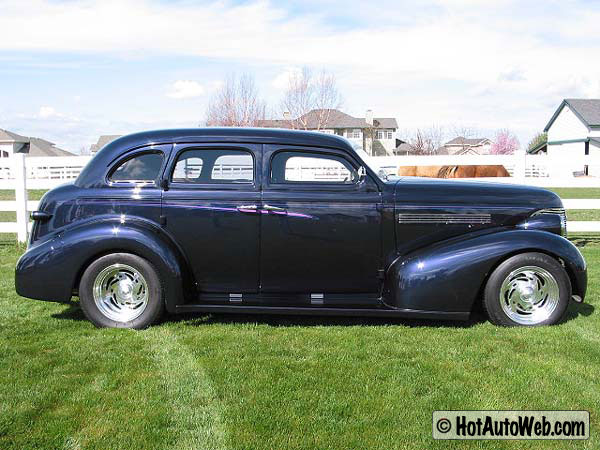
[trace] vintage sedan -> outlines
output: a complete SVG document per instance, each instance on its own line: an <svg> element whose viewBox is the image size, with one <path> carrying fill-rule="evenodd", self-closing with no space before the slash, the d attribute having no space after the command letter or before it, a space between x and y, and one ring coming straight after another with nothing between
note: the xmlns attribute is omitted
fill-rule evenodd
<svg viewBox="0 0 600 450"><path fill-rule="evenodd" d="M315 314L450 319L467 319L474 310L483 309L494 324L530 326L554 324L563 318L571 300L583 301L587 284L586 263L575 246L566 239L566 217L560 198L550 191L532 187L403 177L392 181L380 176L343 137L321 133L264 129L195 129L148 131L119 138L101 149L74 182L48 191L32 216L34 223L28 248L16 266L16 291L24 297L68 303L76 295L86 316L99 327L145 328L159 319L166 312Z"/></svg>

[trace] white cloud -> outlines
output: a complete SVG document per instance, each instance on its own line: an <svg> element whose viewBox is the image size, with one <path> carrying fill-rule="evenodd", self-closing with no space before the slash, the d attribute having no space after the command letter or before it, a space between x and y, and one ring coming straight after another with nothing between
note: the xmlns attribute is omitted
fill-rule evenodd
<svg viewBox="0 0 600 450"><path fill-rule="evenodd" d="M417 72L429 77L477 82L495 79L509 67L519 69L531 88L569 76L575 70L579 70L584 60L586 72L600 76L600 60L588 57L598 46L598 39L589 34L589 29L577 23L597 23L600 13L591 9L572 7L563 14L559 3L551 2L556 11L555 16L539 15L533 28L528 15L515 13L518 2L506 0L482 3L465 0L438 3L441 11L400 26L381 27L366 22L336 30L319 15L290 14L279 4L263 1L235 5L221 1L200 5L190 2L181 2L176 5L148 0L92 1L63 3L46 0L4 1L0 24L3 34L0 49L89 52L102 52L139 57L140 53L186 54L221 59L230 59L291 65L345 66L369 75L384 74L388 84L397 82L399 74ZM557 45L540 38L538 32L546 29L555 41L563 37L574 43ZM402 14L402 4L395 7L390 4L389 17Z"/></svg>
<svg viewBox="0 0 600 450"><path fill-rule="evenodd" d="M600 20L600 10L580 1L540 0L496 0L488 2L465 0L381 1L377 6L386 15L364 15L364 4L352 0L346 5L315 1L310 13L286 11L286 2L260 0L236 4L223 0L200 4L188 1L171 3L152 0L116 0L69 2L46 0L4 0L2 4L0 49L15 54L44 51L90 55L105 54L133 59L181 55L203 57L203 64L228 63L233 67L258 71L274 67L287 68L273 79L264 80L272 90L284 89L290 72L304 65L327 68L337 74L350 113L361 114L368 107L411 123L424 124L463 119L493 128L516 127L536 129L543 126L563 96L600 96L600 59L591 57L600 51L600 37L590 32ZM175 82L166 94L178 99L203 94L190 86L175 89ZM347 23L341 23L340 8L355 12ZM206 81L203 92L208 92L215 87Z"/></svg>
<svg viewBox="0 0 600 450"><path fill-rule="evenodd" d="M177 80L170 86L166 95L171 98L177 99L181 99L197 97L203 95L205 91L204 87L196 81L188 80Z"/></svg>
<svg viewBox="0 0 600 450"><path fill-rule="evenodd" d="M290 78L299 76L301 73L301 68L297 67L289 67L279 74L272 80L271 85L275 88L279 90L283 90L288 87Z"/></svg>
<svg viewBox="0 0 600 450"><path fill-rule="evenodd" d="M38 117L46 119L46 118L55 117L60 117L61 115L53 107L49 106L41 106L38 113Z"/></svg>

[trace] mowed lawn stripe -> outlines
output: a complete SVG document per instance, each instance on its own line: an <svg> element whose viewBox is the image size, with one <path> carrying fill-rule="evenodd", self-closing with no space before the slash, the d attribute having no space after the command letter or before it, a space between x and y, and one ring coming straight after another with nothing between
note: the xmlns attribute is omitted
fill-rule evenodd
<svg viewBox="0 0 600 450"><path fill-rule="evenodd" d="M597 448L600 413L600 315L600 247L588 239L583 250L589 266L590 283L586 305L571 304L568 319L558 326L530 329L500 328L483 321L445 323L370 319L208 315L170 319L146 331L98 330L85 321L77 308L23 299L14 294L13 272L18 250L13 246L0 247L0 448L223 448L428 448L435 447L540 448L540 441L434 442L431 437L431 412L437 409L583 409L591 411L591 440L577 444L584 448ZM565 448L565 441L544 442L543 448Z"/></svg>
<svg viewBox="0 0 600 450"><path fill-rule="evenodd" d="M207 383L199 369L191 364L190 356L173 341L169 329L149 330L147 334L128 330L98 330L85 320L79 308L19 298L14 291L14 269L17 253L13 245L0 248L0 448L167 448L221 448L222 430L218 424L218 413L213 416L206 410L214 404L205 401L212 397L201 392ZM197 435L189 428L197 426Z"/></svg>
<svg viewBox="0 0 600 450"><path fill-rule="evenodd" d="M413 322L369 320L362 321L322 319L263 319L215 317L206 321L189 321L184 340L194 346L197 357L207 369L224 405L229 441L234 448L259 448L261 443L267 448L420 448L431 445L431 414L434 409L598 409L600 374L590 372L590 367L599 367L600 352L585 340L579 341L570 324L579 320L591 326L575 305L571 314L579 317L557 327L530 329L504 329L483 322L463 329L452 324L419 325ZM232 335L231 326L235 324L238 332ZM527 442L521 448L535 445Z"/></svg>
<svg viewBox="0 0 600 450"><path fill-rule="evenodd" d="M159 369L157 374L166 393L172 418L170 425L174 434L178 436L177 441L170 447L181 449L225 449L225 430L221 419L222 409L220 404L216 398L213 387L204 370L199 364L188 347L179 342L176 326L168 324L161 327L155 327L142 332L153 359Z"/></svg>

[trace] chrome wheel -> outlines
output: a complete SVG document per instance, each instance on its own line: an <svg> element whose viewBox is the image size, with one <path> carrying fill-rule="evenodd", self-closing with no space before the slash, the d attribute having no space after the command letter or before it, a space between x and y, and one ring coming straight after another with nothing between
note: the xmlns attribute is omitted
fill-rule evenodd
<svg viewBox="0 0 600 450"><path fill-rule="evenodd" d="M499 298L500 304L504 313L514 322L524 325L535 325L548 319L555 310L560 300L560 290L557 282L553 275L545 269L537 266L525 266L511 272L502 283Z"/></svg>
<svg viewBox="0 0 600 450"><path fill-rule="evenodd" d="M113 264L102 270L96 277L93 284L93 295L95 303L98 309L103 315L112 320L119 322L128 322L140 316L146 308L148 303L148 286L146 281L142 275L137 269L125 264Z"/></svg>

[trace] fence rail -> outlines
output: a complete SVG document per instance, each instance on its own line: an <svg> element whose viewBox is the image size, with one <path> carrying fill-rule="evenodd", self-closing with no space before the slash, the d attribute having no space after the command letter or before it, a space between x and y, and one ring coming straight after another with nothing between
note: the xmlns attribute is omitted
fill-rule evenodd
<svg viewBox="0 0 600 450"><path fill-rule="evenodd" d="M398 173L398 169L403 166L486 165L503 165L511 175L510 177L463 179L475 182L488 181L523 184L547 187L600 187L600 156L564 154L548 155L527 155L519 153L514 155L430 155L370 157L363 155L376 169L392 174ZM28 223L27 212L37 209L38 202L30 201L25 206L25 189L48 189L75 179L92 157L88 156L56 157L25 157L21 153L8 158L0 158L0 189L16 189L16 201L0 201L0 211L16 211L17 222L0 222L0 233L18 232L21 242L26 239ZM600 209L600 199L565 199L564 204L566 209ZM600 221L569 221L568 226L571 231L600 232ZM313 179L321 177L340 176L339 167L310 167ZM299 173L300 179L304 179L306 167L292 168ZM586 173L589 176L578 176Z"/></svg>

